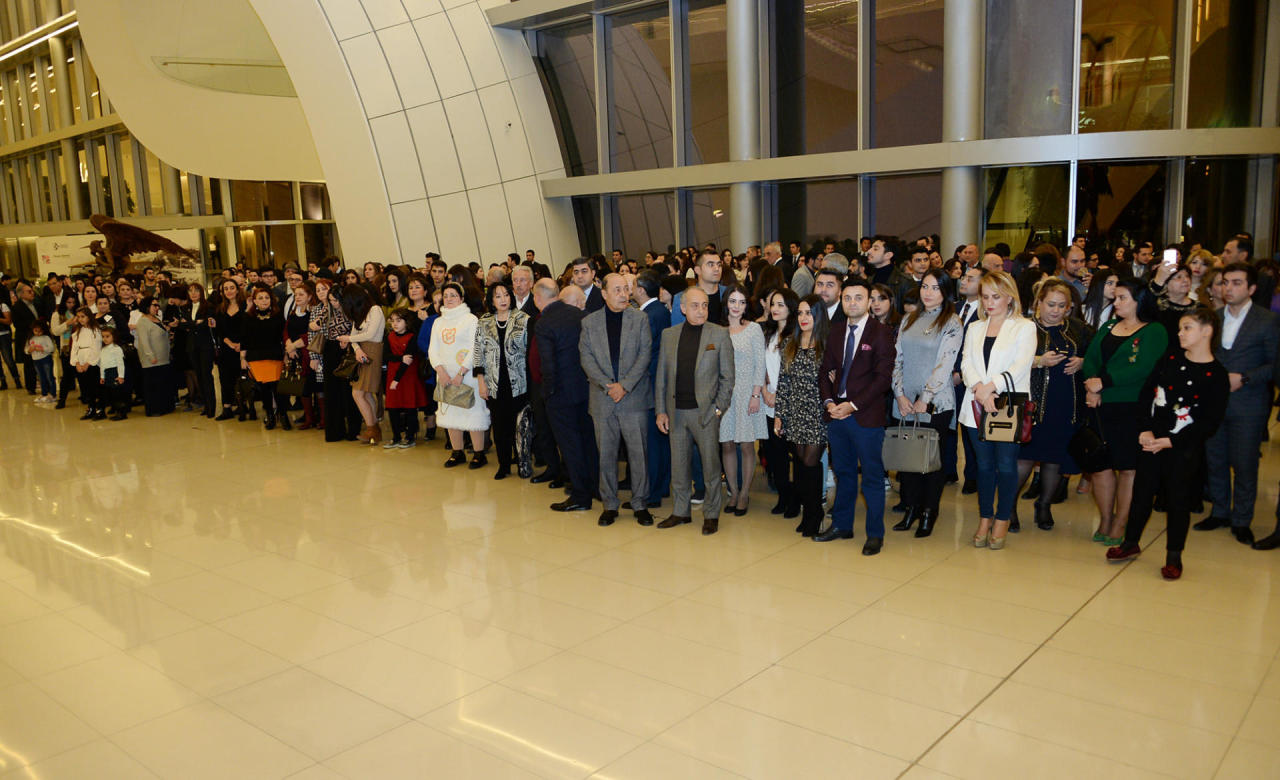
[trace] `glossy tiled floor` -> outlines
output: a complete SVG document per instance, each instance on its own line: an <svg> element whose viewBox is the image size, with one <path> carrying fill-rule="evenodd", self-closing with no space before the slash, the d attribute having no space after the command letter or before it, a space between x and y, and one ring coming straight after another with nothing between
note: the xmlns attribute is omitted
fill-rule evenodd
<svg viewBox="0 0 1280 780"><path fill-rule="evenodd" d="M440 445L399 452L322 443L316 433L265 432L253 423L212 423L191 414L83 424L76 413L35 407L11 390L0 395L0 778L399 778L575 777L634 778L947 778L1280 777L1280 555L1249 551L1221 532L1192 535L1183 582L1162 582L1162 515L1148 532L1151 554L1127 566L1108 566L1091 542L1093 506L1073 491L1051 534L1028 528L999 553L971 548L973 501L948 488L945 520L930 540L892 533L882 556L863 558L859 542L821 545L798 539L761 490L748 518L727 518L719 535L704 539L694 525L660 532L625 521L601 530L592 514L557 515L545 509L553 493L515 479L494 483L489 472L443 471ZM1268 450L1257 526L1268 532L1279 459Z"/></svg>

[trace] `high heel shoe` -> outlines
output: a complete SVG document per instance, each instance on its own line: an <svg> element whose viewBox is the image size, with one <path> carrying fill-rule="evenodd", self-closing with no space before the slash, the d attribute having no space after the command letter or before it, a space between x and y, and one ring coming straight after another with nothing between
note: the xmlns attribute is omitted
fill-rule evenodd
<svg viewBox="0 0 1280 780"><path fill-rule="evenodd" d="M921 517L922 511L919 507L913 506L908 506L902 519L891 528L895 531L905 531L910 530L917 518Z"/></svg>
<svg viewBox="0 0 1280 780"><path fill-rule="evenodd" d="M748 500L748 506L744 506L736 507L732 510L735 516L744 516L748 513L749 502Z"/></svg>
<svg viewBox="0 0 1280 780"><path fill-rule="evenodd" d="M925 509L920 512L920 520L919 525L914 535L916 539L928 537L932 534L937 514L936 510L930 509Z"/></svg>
<svg viewBox="0 0 1280 780"><path fill-rule="evenodd" d="M990 542L989 533L985 535L975 535L972 540L973 546L976 548L986 548Z"/></svg>
<svg viewBox="0 0 1280 780"><path fill-rule="evenodd" d="M989 538L987 546L989 550L997 551L1003 549L1007 540L1007 536L998 538L993 535Z"/></svg>

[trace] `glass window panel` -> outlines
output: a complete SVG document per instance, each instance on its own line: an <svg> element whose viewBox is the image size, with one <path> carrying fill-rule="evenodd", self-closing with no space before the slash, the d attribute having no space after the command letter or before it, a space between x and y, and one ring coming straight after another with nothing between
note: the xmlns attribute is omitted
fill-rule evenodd
<svg viewBox="0 0 1280 780"><path fill-rule="evenodd" d="M598 196L572 197L571 202L579 239L579 252L583 257L602 252L602 244L600 235L601 221L600 200ZM562 269L551 266L552 274L557 276Z"/></svg>
<svg viewBox="0 0 1280 780"><path fill-rule="evenodd" d="M1188 127L1236 127L1257 125L1261 107L1262 65L1267 25L1267 3L1262 0L1238 0L1234 2L1197 0L1192 7L1192 35L1188 101Z"/></svg>
<svg viewBox="0 0 1280 780"><path fill-rule="evenodd" d="M675 211L675 196L673 192L664 192L619 196L614 199L612 240L607 250L620 249L626 259L635 260L642 259L645 253L650 251L659 252L674 243L676 234Z"/></svg>
<svg viewBox="0 0 1280 780"><path fill-rule="evenodd" d="M7 103L8 91L8 85L0 78L0 143L10 143L15 140L10 131L8 121L6 117L8 107Z"/></svg>
<svg viewBox="0 0 1280 780"><path fill-rule="evenodd" d="M249 267L257 268L263 266L267 248L266 231L266 226L259 225L255 226L241 226L236 229L237 245L236 260L243 262Z"/></svg>
<svg viewBox="0 0 1280 780"><path fill-rule="evenodd" d="M265 211L265 182L255 181L232 180L230 184L233 207L233 221L240 222L254 222L263 220Z"/></svg>
<svg viewBox="0 0 1280 780"><path fill-rule="evenodd" d="M298 249L296 225L289 225L272 225L267 227L267 236L269 244L266 255L267 264L279 268L288 263L298 263Z"/></svg>
<svg viewBox="0 0 1280 780"><path fill-rule="evenodd" d="M305 253L307 259L319 261L326 257L334 254L333 226L328 224L308 224L303 226L303 230Z"/></svg>
<svg viewBox="0 0 1280 780"><path fill-rule="evenodd" d="M689 63L689 99L690 111L686 141L687 164L721 162L729 160L727 47L726 32L726 8L723 0L693 0L688 15Z"/></svg>
<svg viewBox="0 0 1280 780"><path fill-rule="evenodd" d="M302 205L302 219L309 220L325 220L332 219L330 203L326 186L321 183L300 183L300 193Z"/></svg>
<svg viewBox="0 0 1280 780"><path fill-rule="evenodd" d="M838 179L834 180L782 182L777 185L779 238L785 251L789 242L798 241L804 250L819 248L828 241L836 243L858 238L858 220L860 196L858 179Z"/></svg>
<svg viewBox="0 0 1280 780"><path fill-rule="evenodd" d="M34 180L33 194L36 206L36 220L41 221L51 221L53 217L52 196L50 189L50 176L46 157L41 153L30 158L30 170Z"/></svg>
<svg viewBox="0 0 1280 780"><path fill-rule="evenodd" d="M102 97L100 91L100 86L96 74L88 57L84 55L83 47L80 47L81 55L83 59L85 86L89 99L89 118L96 118L102 115Z"/></svg>
<svg viewBox="0 0 1280 780"><path fill-rule="evenodd" d="M147 178L146 184L149 195L151 214L155 215L166 214L164 194L164 185L160 162L155 155L143 147L143 152L145 156L145 166L144 171Z"/></svg>
<svg viewBox="0 0 1280 780"><path fill-rule="evenodd" d="M1249 159L1243 158L1190 158L1185 164L1182 231L1186 241L1199 243L1216 253L1221 250L1225 241L1237 232L1248 230L1252 232L1252 219L1246 217L1248 202Z"/></svg>
<svg viewBox="0 0 1280 780"><path fill-rule="evenodd" d="M1015 253L1045 242L1066 247L1069 189L1069 165L1046 165L991 168L986 170L985 230L983 244L989 246L1002 242L1008 244Z"/></svg>
<svg viewBox="0 0 1280 780"><path fill-rule="evenodd" d="M1131 246L1138 241L1151 241L1158 246L1163 243L1164 208L1167 183L1167 167L1165 161L1140 161L1117 163L1105 162L1093 163L1081 162L1078 167L1076 199L1076 232L1086 234L1092 242L1102 242L1111 248L1121 243Z"/></svg>
<svg viewBox="0 0 1280 780"><path fill-rule="evenodd" d="M940 142L942 135L943 39L944 0L891 0L875 3L875 21L876 48L874 69L875 99L873 130L874 145L880 147Z"/></svg>
<svg viewBox="0 0 1280 780"><path fill-rule="evenodd" d="M690 195L690 210L689 221L691 232L684 243L700 247L713 242L722 253L726 249L735 249L730 246L729 204L730 196L728 187L693 191ZM734 251L746 251L744 246Z"/></svg>
<svg viewBox="0 0 1280 780"><path fill-rule="evenodd" d="M536 58L543 88L550 106L567 172L570 176L595 174L599 172L596 125L596 106L592 27L591 21L542 30L537 33Z"/></svg>
<svg viewBox="0 0 1280 780"><path fill-rule="evenodd" d="M1075 56L1071 24L1064 23L1074 18L1075 0L987 0L984 120L986 139L1070 133L1071 129L1072 92L1072 72ZM1045 25L1045 19L1062 20L1062 24Z"/></svg>
<svg viewBox="0 0 1280 780"><path fill-rule="evenodd" d="M41 115L45 118L43 123L37 123L37 127L41 128L41 132L47 132L60 127L60 119L58 110L54 102L57 98L55 81L49 57L45 56L38 58L36 66L37 79L40 89L36 96L40 105Z"/></svg>
<svg viewBox="0 0 1280 780"><path fill-rule="evenodd" d="M33 137L46 132L44 121L44 102L41 98L35 65L24 65L22 69L27 86L28 108L31 122L28 132L28 137Z"/></svg>
<svg viewBox="0 0 1280 780"><path fill-rule="evenodd" d="M1079 130L1083 132L1170 128L1172 115L1173 79L1174 0L1135 0L1119 4L1111 0L1083 0L1080 64L1080 105Z"/></svg>
<svg viewBox="0 0 1280 780"><path fill-rule="evenodd" d="M190 189L191 185L189 175L185 172L180 172L179 177L179 181L180 195L182 207L182 213L189 216L194 214L194 201Z"/></svg>
<svg viewBox="0 0 1280 780"><path fill-rule="evenodd" d="M73 121L78 121L82 115L80 87L81 75L81 66L74 53L78 47L68 47L67 65L69 86L73 109Z"/></svg>
<svg viewBox="0 0 1280 780"><path fill-rule="evenodd" d="M898 236L907 239L941 232L941 174L936 172L928 173L875 178L872 225L875 233Z"/></svg>
<svg viewBox="0 0 1280 780"><path fill-rule="evenodd" d="M774 9L773 41L775 82L772 100L776 155L783 156L856 149L858 144L857 109L857 26L858 4L853 2L832 2L828 0L806 0L802 2L776 3Z"/></svg>
<svg viewBox="0 0 1280 780"><path fill-rule="evenodd" d="M11 71L8 77L10 86L11 97L13 101L12 109L12 119L16 131L15 136L19 139L29 137L26 121L26 109L29 87L24 83L26 80L20 69L16 71Z"/></svg>
<svg viewBox="0 0 1280 780"><path fill-rule="evenodd" d="M120 172L122 179L122 189L126 205L125 214L132 216L138 214L141 195L135 173L133 149L129 136L123 134L119 136Z"/></svg>
<svg viewBox="0 0 1280 780"><path fill-rule="evenodd" d="M666 4L612 16L611 43L608 60L612 89L611 97L614 121L611 156L613 171L627 171L673 166L673 142L671 96L671 33Z"/></svg>

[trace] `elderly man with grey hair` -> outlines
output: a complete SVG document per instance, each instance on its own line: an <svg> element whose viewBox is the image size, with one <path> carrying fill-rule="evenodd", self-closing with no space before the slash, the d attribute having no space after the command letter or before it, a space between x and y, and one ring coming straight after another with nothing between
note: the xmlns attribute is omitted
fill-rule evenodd
<svg viewBox="0 0 1280 780"><path fill-rule="evenodd" d="M524 312L533 318L538 310L531 294L532 288L535 280L532 268L527 265L519 265L512 269L510 276L513 294L515 299L512 304L513 308Z"/></svg>

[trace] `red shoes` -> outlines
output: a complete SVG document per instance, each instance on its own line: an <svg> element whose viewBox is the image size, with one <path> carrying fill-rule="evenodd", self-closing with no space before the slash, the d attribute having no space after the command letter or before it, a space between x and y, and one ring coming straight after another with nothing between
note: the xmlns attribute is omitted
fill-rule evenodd
<svg viewBox="0 0 1280 780"><path fill-rule="evenodd" d="M1183 570L1181 566L1176 566L1166 565L1161 568L1161 575L1166 580L1176 580L1180 578Z"/></svg>
<svg viewBox="0 0 1280 780"><path fill-rule="evenodd" d="M1118 546L1110 547L1106 553L1106 559L1110 562L1123 562L1138 557L1141 553L1141 548L1136 545L1130 545L1122 544Z"/></svg>

